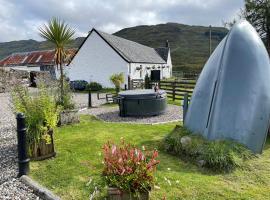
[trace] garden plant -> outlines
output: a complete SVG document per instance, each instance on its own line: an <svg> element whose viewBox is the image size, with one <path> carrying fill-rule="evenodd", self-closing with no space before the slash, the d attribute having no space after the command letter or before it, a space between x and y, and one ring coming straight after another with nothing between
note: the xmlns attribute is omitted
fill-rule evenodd
<svg viewBox="0 0 270 200"><path fill-rule="evenodd" d="M24 113L26 117L27 131L27 139L29 148L29 152L30 156L34 159L41 159L56 155L55 154L54 149L53 136L53 132L58 122L59 112L60 110L55 101L55 99L48 90L46 86L40 85L37 94L34 95L29 92L28 88L22 86L18 84L13 88L12 93L12 100L15 112L20 113L18 112Z"/></svg>
<svg viewBox="0 0 270 200"><path fill-rule="evenodd" d="M119 74L115 74L111 75L110 80L113 84L114 84L117 95L120 91L121 87L121 86L124 82L125 81L124 78L124 73L117 73Z"/></svg>
<svg viewBox="0 0 270 200"><path fill-rule="evenodd" d="M108 194L113 200L117 195L119 199L128 199L128 197L132 197L132 199L149 199L149 191L153 188L154 182L154 173L156 169L156 165L160 162L156 160L158 156L158 152L155 150L152 152L147 152L126 143L122 139L121 144L117 145L113 143L109 142L103 146L104 160L104 168L103 173L105 180L109 187Z"/></svg>

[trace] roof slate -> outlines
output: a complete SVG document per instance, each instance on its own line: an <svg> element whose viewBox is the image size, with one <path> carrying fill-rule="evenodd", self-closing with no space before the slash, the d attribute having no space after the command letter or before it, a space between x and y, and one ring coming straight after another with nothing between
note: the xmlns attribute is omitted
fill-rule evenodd
<svg viewBox="0 0 270 200"><path fill-rule="evenodd" d="M116 36L99 31L93 29L105 40L123 57L129 62L138 63L150 63L161 64L165 64L167 60L163 59L160 55L155 49L135 42Z"/></svg>
<svg viewBox="0 0 270 200"><path fill-rule="evenodd" d="M163 59L164 60L167 62L168 57L169 49L168 47L161 47L159 48L155 48L155 50Z"/></svg>

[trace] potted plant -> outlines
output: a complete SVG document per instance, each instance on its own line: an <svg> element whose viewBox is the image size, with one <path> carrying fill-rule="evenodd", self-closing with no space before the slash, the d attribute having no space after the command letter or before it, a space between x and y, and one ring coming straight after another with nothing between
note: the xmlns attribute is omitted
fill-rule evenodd
<svg viewBox="0 0 270 200"><path fill-rule="evenodd" d="M55 156L55 152L53 138L54 129L57 125L59 113L59 109L56 104L54 97L49 92L45 86L39 86L38 92L34 95L29 93L28 88L22 86L19 84L13 87L12 94L12 98L15 111L24 113L26 117L27 133L27 138L29 149L29 155L32 160L42 160L50 157Z"/></svg>
<svg viewBox="0 0 270 200"><path fill-rule="evenodd" d="M160 161L156 160L158 153L156 150L152 152L146 152L135 147L122 141L120 145L116 145L112 143L108 142L103 146L104 158L104 164L103 175L108 186L108 193L109 199L118 200L126 200L130 199L135 200L139 199L144 200L149 200L149 193L153 187L154 181L154 174L156 166Z"/></svg>
<svg viewBox="0 0 270 200"><path fill-rule="evenodd" d="M110 80L114 85L116 90L117 95L120 91L121 87L121 86L124 82L124 73L117 73L119 74L115 74L111 75Z"/></svg>
<svg viewBox="0 0 270 200"><path fill-rule="evenodd" d="M72 102L72 96L70 92L70 87L66 80L63 67L64 63L69 62L70 58L65 48L72 40L75 33L75 30L69 27L69 25L64 21L54 17L46 24L42 27L39 28L39 32L40 36L48 41L54 45L55 51L55 63L58 69L60 69L60 75L58 89L57 100L57 104L61 106L62 110L60 114L60 118L59 123L60 125L74 123L79 121L78 110L74 110L74 105Z"/></svg>
<svg viewBox="0 0 270 200"><path fill-rule="evenodd" d="M80 122L78 111L79 110L75 108L75 105L73 101L73 97L72 92L70 88L70 83L69 85L68 81L64 80L63 91L63 93L62 93L58 90L62 87L58 87L57 86L55 95L56 103L60 108L59 119L58 125L64 125L78 123ZM63 94L63 96L60 95Z"/></svg>

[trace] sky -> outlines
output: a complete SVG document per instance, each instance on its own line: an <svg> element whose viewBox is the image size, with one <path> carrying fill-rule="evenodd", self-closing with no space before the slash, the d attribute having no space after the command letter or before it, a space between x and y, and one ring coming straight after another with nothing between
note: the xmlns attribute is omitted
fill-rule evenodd
<svg viewBox="0 0 270 200"><path fill-rule="evenodd" d="M237 15L244 4L244 0L0 0L0 42L28 39L42 40L38 33L38 28L48 21L51 18L55 16L65 20L70 26L76 30L76 36L86 36L88 32L94 27L105 32L113 33L123 28L141 25L150 25L171 22L193 25L214 26L223 26L223 21L230 21Z"/></svg>

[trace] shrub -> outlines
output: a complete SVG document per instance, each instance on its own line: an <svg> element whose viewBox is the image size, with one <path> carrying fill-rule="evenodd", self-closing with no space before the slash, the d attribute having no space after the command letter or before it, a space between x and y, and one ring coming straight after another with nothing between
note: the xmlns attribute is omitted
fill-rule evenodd
<svg viewBox="0 0 270 200"><path fill-rule="evenodd" d="M145 89L151 89L150 80L150 78L147 72L144 79L144 85Z"/></svg>
<svg viewBox="0 0 270 200"><path fill-rule="evenodd" d="M230 171L242 165L244 160L251 158L253 155L249 150L242 145L232 141L219 140L217 141L209 141L202 138L201 136L192 134L191 132L184 128L180 126L176 126L174 130L164 138L163 142L163 146L164 150L170 153L181 157L182 158L187 159L193 162L203 161L203 166L210 169L214 171Z"/></svg>
<svg viewBox="0 0 270 200"><path fill-rule="evenodd" d="M87 85L87 89L93 91L98 91L102 90L102 85L96 82L91 82Z"/></svg>
<svg viewBox="0 0 270 200"><path fill-rule="evenodd" d="M106 183L111 187L115 187L125 191L131 192L137 194L141 192L149 191L153 185L154 181L154 172L159 161L156 160L158 153L156 150L152 152L145 152L133 146L122 141L120 145L116 145L112 143L108 142L103 146L104 158L104 167L103 174L105 177Z"/></svg>
<svg viewBox="0 0 270 200"><path fill-rule="evenodd" d="M36 144L38 144L41 139L49 139L48 131L56 127L58 120L59 113L59 109L56 104L54 97L50 95L46 87L40 86L37 94L31 96L27 88L20 85L15 85L12 91L12 100L15 111L24 113L26 117L26 122L28 131L27 132L27 137L28 143L30 147ZM50 141L47 142L50 143Z"/></svg>
<svg viewBox="0 0 270 200"><path fill-rule="evenodd" d="M119 74L115 74L111 75L110 80L114 85L116 90L116 93L119 93L120 91L121 86L124 82L125 80L124 81L125 77L124 79L124 73L117 73Z"/></svg>
<svg viewBox="0 0 270 200"><path fill-rule="evenodd" d="M70 87L71 89L77 91L75 90L79 91L83 91L86 90L88 83L87 81L83 80L76 80L74 81L70 81Z"/></svg>

